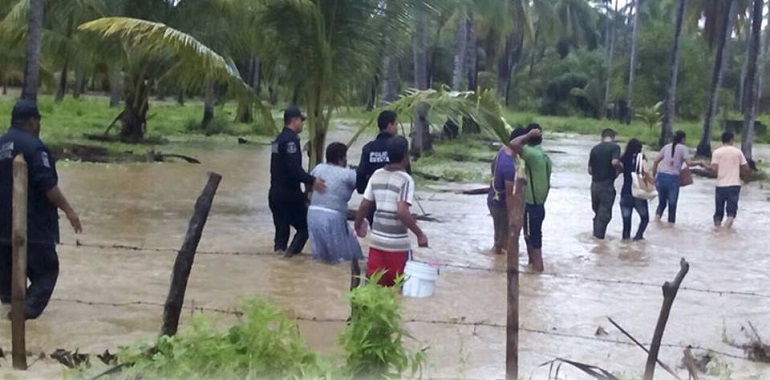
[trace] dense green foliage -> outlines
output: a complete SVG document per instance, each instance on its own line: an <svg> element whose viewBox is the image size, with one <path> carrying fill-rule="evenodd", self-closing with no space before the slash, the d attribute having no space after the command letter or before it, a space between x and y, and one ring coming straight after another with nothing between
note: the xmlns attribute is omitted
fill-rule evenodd
<svg viewBox="0 0 770 380"><path fill-rule="evenodd" d="M244 302L238 324L222 332L207 317L195 316L189 327L173 337L163 336L150 344L144 343L122 349L118 355L118 362L126 365L113 377L124 379L256 379L268 378L283 379L388 379L417 374L425 358L425 349L414 354L404 347L404 339L409 337L404 328L398 296L398 288L387 288L376 285L377 275L373 280L351 291L348 296L353 312L351 321L338 338L345 353L341 358L325 357L311 351L301 337L297 323L268 301L257 298ZM87 368L77 371L81 378L103 372L105 368Z"/></svg>

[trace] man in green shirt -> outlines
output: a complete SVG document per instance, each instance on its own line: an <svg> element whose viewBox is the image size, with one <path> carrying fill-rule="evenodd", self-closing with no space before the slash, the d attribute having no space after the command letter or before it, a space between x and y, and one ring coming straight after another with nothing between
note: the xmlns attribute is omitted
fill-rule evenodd
<svg viewBox="0 0 770 380"><path fill-rule="evenodd" d="M605 239L607 227L612 218L612 211L616 195L616 191L614 183L618 175L623 169L620 159L621 150L619 145L615 141L615 132L611 129L605 129L602 133L602 142L593 147L591 151L588 166L588 171L592 178L591 192L592 200L592 207L595 214L593 226L593 234L596 239Z"/></svg>
<svg viewBox="0 0 770 380"><path fill-rule="evenodd" d="M530 124L527 128L527 133L511 141L511 149L524 160L527 179L524 231L530 265L536 272L544 272L544 266L542 256L542 227L545 216L545 209L544 205L550 189L550 180L552 169L552 162L542 147L542 128L537 124Z"/></svg>

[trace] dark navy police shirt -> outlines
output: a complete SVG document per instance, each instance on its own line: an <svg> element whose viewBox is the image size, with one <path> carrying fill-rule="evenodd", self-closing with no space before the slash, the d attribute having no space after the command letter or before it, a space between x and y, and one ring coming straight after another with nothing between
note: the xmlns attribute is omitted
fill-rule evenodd
<svg viewBox="0 0 770 380"><path fill-rule="evenodd" d="M288 128L284 128L271 145L271 164L270 168L271 178L270 197L279 200L286 200L286 201L303 199L304 196L300 184L304 183L308 187L312 186L315 178L306 172L302 166L302 155L299 135L295 132Z"/></svg>
<svg viewBox="0 0 770 380"><path fill-rule="evenodd" d="M46 193L57 185L58 177L55 166L55 162L48 149L39 138L19 128L10 128L4 135L0 136L0 244L8 245L11 237L12 229L13 160L17 155L22 154L28 165L29 174L28 209L28 240L30 245L39 244L54 245L59 243L59 234L58 211L56 205L48 200Z"/></svg>

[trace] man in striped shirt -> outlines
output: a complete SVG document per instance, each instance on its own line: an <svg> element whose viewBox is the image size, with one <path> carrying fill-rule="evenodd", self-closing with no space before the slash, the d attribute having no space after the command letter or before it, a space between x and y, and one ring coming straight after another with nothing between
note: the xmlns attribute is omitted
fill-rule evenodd
<svg viewBox="0 0 770 380"><path fill-rule="evenodd" d="M397 277L402 274L411 248L411 242L408 231L412 231L418 237L418 246L428 247L428 240L409 210L414 198L414 181L406 171L409 163L408 150L408 141L403 137L392 137L387 144L389 164L375 172L370 179L356 216L355 231L362 231L361 227L373 204L377 205L372 230L367 270L367 278L380 271L384 272L378 284L385 286L393 286Z"/></svg>

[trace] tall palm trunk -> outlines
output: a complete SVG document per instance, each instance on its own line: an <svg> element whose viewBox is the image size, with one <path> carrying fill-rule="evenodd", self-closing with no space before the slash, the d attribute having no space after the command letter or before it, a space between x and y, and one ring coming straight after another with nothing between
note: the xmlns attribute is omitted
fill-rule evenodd
<svg viewBox="0 0 770 380"><path fill-rule="evenodd" d="M680 55L680 50L684 16L685 15L687 0L678 0L678 4L676 18L674 33L674 41L672 49L669 80L660 138L659 145L663 146L672 133L672 123L675 116L676 108L676 91L677 87Z"/></svg>
<svg viewBox="0 0 770 380"><path fill-rule="evenodd" d="M243 64L238 67L242 80L252 89L250 96L258 96L261 83L261 63L259 59L255 57L251 57ZM242 99L239 99L234 122L239 123L250 123L254 121L253 111L254 103L253 99L249 98Z"/></svg>
<svg viewBox="0 0 770 380"><path fill-rule="evenodd" d="M214 118L214 106L216 98L215 95L215 85L214 81L210 79L206 79L204 82L204 111L203 118L201 124L201 129L206 129Z"/></svg>
<svg viewBox="0 0 770 380"><path fill-rule="evenodd" d="M424 11L419 11L415 16L415 21L413 41L414 59L414 73L415 87L419 90L427 90L429 87L429 80L428 65L429 55L427 43L428 33ZM415 125L412 146L413 153L418 156L425 152L432 150L429 127L427 118L428 112L427 106L423 105L417 108L415 119Z"/></svg>
<svg viewBox="0 0 770 380"><path fill-rule="evenodd" d="M73 90L73 98L79 99L81 95L84 91L86 79L85 80L86 72L81 68L76 68L75 73L75 82Z"/></svg>
<svg viewBox="0 0 770 380"><path fill-rule="evenodd" d="M28 28L26 46L26 58L24 72L23 85L21 99L36 101L40 80L41 54L43 24L45 0L30 0L28 15Z"/></svg>
<svg viewBox="0 0 770 380"><path fill-rule="evenodd" d="M629 71L629 77L627 99L627 106L630 112L633 112L634 89L637 65L638 45L638 39L640 24L640 19L639 14L641 2L643 0L635 0L633 5L629 9L635 9L633 17L630 60Z"/></svg>
<svg viewBox="0 0 770 380"><path fill-rule="evenodd" d="M55 98L55 103L60 103L63 99L65 95L67 87L68 81L68 66L69 60L65 58L62 70L60 76L59 84L57 90Z"/></svg>
<svg viewBox="0 0 770 380"><path fill-rule="evenodd" d="M467 63L466 67L467 77L468 89L476 92L478 84L478 39L475 20L473 15L471 13L467 19L468 31L467 54Z"/></svg>
<svg viewBox="0 0 770 380"><path fill-rule="evenodd" d="M764 1L762 0L753 0L752 23L748 56L748 61L745 84L746 94L744 94L744 126L742 136L742 151L748 160L752 160L754 132L754 127L758 106L759 89L756 85L758 78L758 65L760 49L761 49L760 42Z"/></svg>
<svg viewBox="0 0 770 380"><path fill-rule="evenodd" d="M467 60L466 59L468 38L468 28L466 15L464 13L458 16L455 38L455 47L454 64L452 80L452 89L456 91L463 91L462 87L466 69Z"/></svg>
<svg viewBox="0 0 770 380"><path fill-rule="evenodd" d="M120 102L121 98L121 90L122 92L121 83L121 67L115 64L113 64L108 67L108 77L110 92L110 98L109 105L111 109L118 106Z"/></svg>
<svg viewBox="0 0 770 380"><path fill-rule="evenodd" d="M610 95L612 72L612 66L613 62L616 36L617 29L615 24L611 17L608 17L607 38L609 41L609 45L607 59L605 74L606 75L605 84L605 93L599 117L602 118L606 117ZM613 0L615 3L615 15L618 11L618 3Z"/></svg>
<svg viewBox="0 0 770 380"><path fill-rule="evenodd" d="M745 112L746 104L745 102L747 74L749 62L749 53L751 49L753 26L753 21L755 12L754 8L751 4L749 7L749 21L746 30L745 49L743 58L737 97L737 107L743 112Z"/></svg>
<svg viewBox="0 0 770 380"><path fill-rule="evenodd" d="M727 11L723 15L718 43L712 76L709 100L704 118L704 127L702 137L697 148L697 155L707 157L711 155L711 141L713 128L714 116L718 108L719 93L722 83L724 75L725 57L729 55L729 50L733 23L732 22L735 12L734 0L726 0Z"/></svg>
<svg viewBox="0 0 770 380"><path fill-rule="evenodd" d="M511 74L511 68L513 57L513 43L515 36L511 34L506 38L505 49L498 62L497 94L499 99L506 99L509 86L508 85Z"/></svg>

